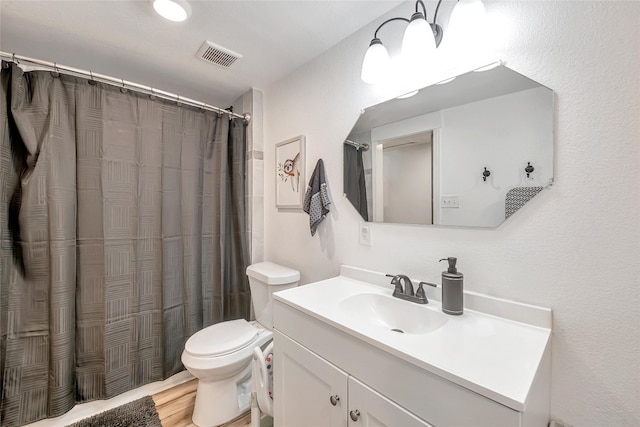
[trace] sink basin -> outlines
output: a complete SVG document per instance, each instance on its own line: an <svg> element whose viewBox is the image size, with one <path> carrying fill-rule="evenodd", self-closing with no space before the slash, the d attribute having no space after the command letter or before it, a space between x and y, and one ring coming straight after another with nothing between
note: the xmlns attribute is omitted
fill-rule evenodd
<svg viewBox="0 0 640 427"><path fill-rule="evenodd" d="M398 299L390 296L374 293L359 293L342 299L338 304L339 309L345 311L353 321L358 321L398 333L415 334L425 334L436 330L444 325L447 321L446 316L440 312L423 305Z"/></svg>

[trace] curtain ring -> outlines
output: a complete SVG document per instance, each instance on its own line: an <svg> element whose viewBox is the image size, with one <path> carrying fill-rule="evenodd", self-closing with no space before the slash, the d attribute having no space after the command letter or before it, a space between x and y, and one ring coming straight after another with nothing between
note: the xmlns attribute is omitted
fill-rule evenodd
<svg viewBox="0 0 640 427"><path fill-rule="evenodd" d="M57 64L58 63L54 62L54 71L53 71L50 73L52 77L57 78L61 75L60 74L58 70Z"/></svg>
<svg viewBox="0 0 640 427"><path fill-rule="evenodd" d="M90 75L90 79L88 83L93 86L94 86L98 83L94 80L92 73L92 71L89 71Z"/></svg>
<svg viewBox="0 0 640 427"><path fill-rule="evenodd" d="M16 64L20 64L19 60L16 58L16 54L14 52L12 55L12 62L14 62Z"/></svg>
<svg viewBox="0 0 640 427"><path fill-rule="evenodd" d="M177 99L176 104L179 108L180 107L184 104L180 101L180 97L181 96L177 95Z"/></svg>
<svg viewBox="0 0 640 427"><path fill-rule="evenodd" d="M207 111L207 107L206 109L207 104L203 102L201 107L200 110L200 111L204 113L205 112Z"/></svg>
<svg viewBox="0 0 640 427"><path fill-rule="evenodd" d="M126 94L128 90L127 89L125 86L124 80L122 79L121 78L122 86L120 89L120 92L124 94L125 92Z"/></svg>
<svg viewBox="0 0 640 427"><path fill-rule="evenodd" d="M153 88L150 88L151 94L149 95L149 99L153 101L154 100L156 100L156 96L155 96Z"/></svg>

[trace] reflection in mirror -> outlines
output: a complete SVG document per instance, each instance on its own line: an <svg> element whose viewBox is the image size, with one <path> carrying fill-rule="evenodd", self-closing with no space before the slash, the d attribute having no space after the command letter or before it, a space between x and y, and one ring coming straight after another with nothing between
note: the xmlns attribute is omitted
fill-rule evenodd
<svg viewBox="0 0 640 427"><path fill-rule="evenodd" d="M348 199L366 221L448 226L497 227L553 181L553 91L503 66L499 66L488 71L467 73L445 83L422 88L415 96L390 100L366 109L355 124L344 145L344 190Z"/></svg>

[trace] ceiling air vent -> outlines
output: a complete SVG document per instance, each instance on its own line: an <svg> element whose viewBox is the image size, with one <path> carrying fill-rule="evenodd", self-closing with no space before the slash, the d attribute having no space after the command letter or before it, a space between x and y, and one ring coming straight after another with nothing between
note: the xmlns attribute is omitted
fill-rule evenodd
<svg viewBox="0 0 640 427"><path fill-rule="evenodd" d="M226 68L230 67L239 59L243 56L239 54L210 42L209 41L205 41L197 53L196 56L205 61Z"/></svg>

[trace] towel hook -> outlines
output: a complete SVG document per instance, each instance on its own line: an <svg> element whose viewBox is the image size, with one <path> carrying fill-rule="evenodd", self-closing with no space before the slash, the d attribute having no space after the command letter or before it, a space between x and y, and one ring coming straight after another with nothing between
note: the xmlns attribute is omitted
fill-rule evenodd
<svg viewBox="0 0 640 427"><path fill-rule="evenodd" d="M531 162L527 162L527 167L526 165L525 170L527 178L529 178L531 173L536 169L529 163Z"/></svg>
<svg viewBox="0 0 640 427"><path fill-rule="evenodd" d="M484 166L484 170L482 174L483 178L483 182L484 180L486 183L487 176L488 178L491 174L491 172L485 167Z"/></svg>

